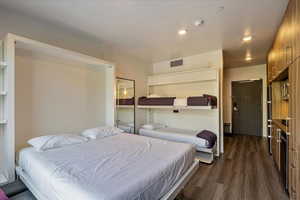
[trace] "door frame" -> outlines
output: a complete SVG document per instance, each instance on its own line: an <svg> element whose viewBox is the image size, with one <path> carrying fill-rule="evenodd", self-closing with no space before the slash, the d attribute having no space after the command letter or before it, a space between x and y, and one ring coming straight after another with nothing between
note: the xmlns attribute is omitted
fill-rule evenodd
<svg viewBox="0 0 300 200"><path fill-rule="evenodd" d="M260 136L258 137L262 137L264 136L263 133L263 105L264 107L263 102L263 84L264 86L263 81L265 81L261 78L256 78L258 79L252 79L236 80L232 80L230 84L231 98L230 102L231 110L231 130L232 134L234 134L233 127L234 127L233 114L233 102L232 100L233 94L232 92L233 82L246 82L261 81L261 88L260 92L261 100L261 118L260 127L261 131L260 132Z"/></svg>

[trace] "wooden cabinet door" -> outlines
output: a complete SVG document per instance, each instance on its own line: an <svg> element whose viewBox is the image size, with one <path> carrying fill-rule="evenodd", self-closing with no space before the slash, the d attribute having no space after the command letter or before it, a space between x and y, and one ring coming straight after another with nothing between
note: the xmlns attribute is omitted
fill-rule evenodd
<svg viewBox="0 0 300 200"><path fill-rule="evenodd" d="M293 18L295 14L294 14L296 10L296 0L290 0L287 10L284 22L284 29L285 33L284 37L285 37L284 43L285 43L284 49L285 55L285 68L289 66L294 61L294 57L293 52L295 51L294 48L293 42L294 40L294 24Z"/></svg>

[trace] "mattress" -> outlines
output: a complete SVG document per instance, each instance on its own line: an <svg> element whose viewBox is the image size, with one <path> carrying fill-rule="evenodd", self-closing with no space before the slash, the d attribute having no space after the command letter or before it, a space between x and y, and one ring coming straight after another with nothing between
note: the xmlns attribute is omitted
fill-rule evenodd
<svg viewBox="0 0 300 200"><path fill-rule="evenodd" d="M161 128L153 130L146 129L140 128L139 131L140 135L156 138L164 139L167 140L177 142L187 143L195 145L196 149L200 151L204 150L202 149L208 147L208 142L205 140L195 136L200 132L191 130L174 128Z"/></svg>
<svg viewBox="0 0 300 200"><path fill-rule="evenodd" d="M138 100L138 104L140 105L157 106L173 106L174 104L174 99L175 101L176 97L160 97L152 98L144 97L140 97Z"/></svg>
<svg viewBox="0 0 300 200"><path fill-rule="evenodd" d="M159 199L170 190L172 186L176 183L192 164L194 160L195 150L192 145L170 142L162 140L130 134L119 134L119 135L108 137L103 139L95 140L85 143L68 146L43 152L38 152L31 148L25 148L20 152L19 165L27 175L36 189L50 200L125 200L154 200Z"/></svg>
<svg viewBox="0 0 300 200"><path fill-rule="evenodd" d="M214 96L209 95L205 94L202 96L198 96L188 97L187 100L187 105L190 106L217 106L217 98Z"/></svg>

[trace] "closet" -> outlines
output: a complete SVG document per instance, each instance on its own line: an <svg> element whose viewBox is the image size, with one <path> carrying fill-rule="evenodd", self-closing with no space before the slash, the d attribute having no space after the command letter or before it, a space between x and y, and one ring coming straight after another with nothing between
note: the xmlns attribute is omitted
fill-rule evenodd
<svg viewBox="0 0 300 200"><path fill-rule="evenodd" d="M0 78L1 84L0 93L1 97L0 112L0 184L14 181L15 177L15 162L17 162L19 150L27 146L27 140L31 138L43 135L72 133L77 134L87 128L95 127L101 125L114 125L115 119L115 70L113 64L99 59L29 39L11 34L9 34L1 41L0 54L1 75Z"/></svg>
<svg viewBox="0 0 300 200"><path fill-rule="evenodd" d="M269 120L268 118L270 152L274 160L275 165L279 172L283 185L289 194L291 199L300 199L300 153L299 155L300 147L300 108L298 105L300 101L300 89L299 85L300 77L300 57L300 0L290 0L284 17L268 56L268 66L267 70L268 80L269 99L268 104Z"/></svg>

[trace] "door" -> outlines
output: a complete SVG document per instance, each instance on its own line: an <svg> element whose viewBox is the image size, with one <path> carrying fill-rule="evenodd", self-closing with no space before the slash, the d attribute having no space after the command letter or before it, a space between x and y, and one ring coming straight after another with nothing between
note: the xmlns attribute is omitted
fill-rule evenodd
<svg viewBox="0 0 300 200"><path fill-rule="evenodd" d="M249 80L245 81L233 81L232 84L232 125L233 133L236 134L251 135L258 136L262 136L262 80Z"/></svg>

